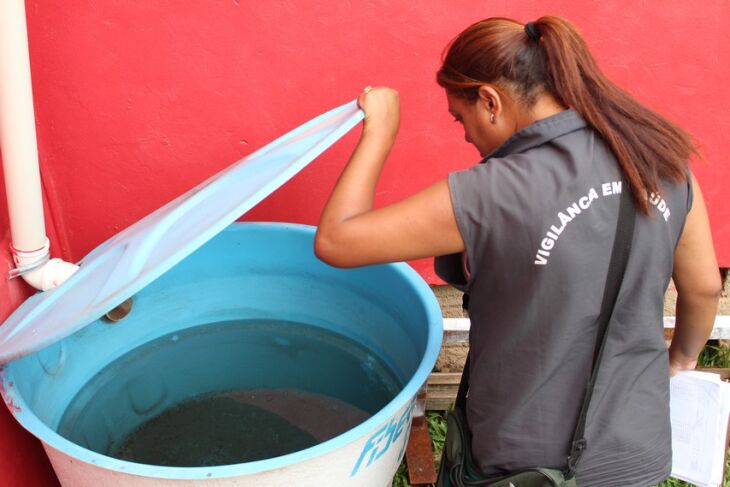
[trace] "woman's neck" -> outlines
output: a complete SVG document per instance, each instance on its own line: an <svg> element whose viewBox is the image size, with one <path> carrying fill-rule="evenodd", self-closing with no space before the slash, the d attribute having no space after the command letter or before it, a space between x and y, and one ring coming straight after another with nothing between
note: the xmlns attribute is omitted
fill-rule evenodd
<svg viewBox="0 0 730 487"><path fill-rule="evenodd" d="M533 107L528 110L523 110L517 118L517 130L524 128L538 121L554 115L566 110L567 108L555 99L555 97L548 93L544 93L539 95L537 100Z"/></svg>

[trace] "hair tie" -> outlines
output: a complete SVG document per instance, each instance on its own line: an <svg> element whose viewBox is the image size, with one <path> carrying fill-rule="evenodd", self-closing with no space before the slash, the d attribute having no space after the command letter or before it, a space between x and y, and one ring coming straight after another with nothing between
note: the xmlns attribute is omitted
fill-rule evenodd
<svg viewBox="0 0 730 487"><path fill-rule="evenodd" d="M541 34L538 30L535 24L535 22L527 22L524 27L525 31L530 39L534 41L539 41Z"/></svg>

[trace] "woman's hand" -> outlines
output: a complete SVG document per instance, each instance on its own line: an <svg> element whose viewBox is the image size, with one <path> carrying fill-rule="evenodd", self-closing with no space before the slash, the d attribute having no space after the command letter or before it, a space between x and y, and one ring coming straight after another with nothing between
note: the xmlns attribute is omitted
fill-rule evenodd
<svg viewBox="0 0 730 487"><path fill-rule="evenodd" d="M368 87L358 96L358 104L365 113L363 135L371 135L386 138L391 141L395 139L397 133L399 128L400 114L399 96L397 91L386 87L378 87L374 88Z"/></svg>
<svg viewBox="0 0 730 487"><path fill-rule="evenodd" d="M694 370L697 365L697 360L687 359L681 359L677 357L673 357L670 351L669 367L670 371L670 377L675 375L680 372Z"/></svg>

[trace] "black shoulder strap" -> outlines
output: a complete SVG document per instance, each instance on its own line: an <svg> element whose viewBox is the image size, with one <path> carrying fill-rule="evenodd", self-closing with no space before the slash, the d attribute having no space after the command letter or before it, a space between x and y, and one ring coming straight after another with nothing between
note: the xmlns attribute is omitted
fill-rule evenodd
<svg viewBox="0 0 730 487"><path fill-rule="evenodd" d="M606 340L608 327L623 278L628 260L633 238L636 213L631 197L630 187L625 180L622 183L622 189L616 232L611 256L609 264L601 309L597 321L598 334L595 347L591 377L588 382L573 438L568 464L564 478L569 479L574 476L576 465L587 445L584 435L587 415ZM462 375L456 400L456 407L464 408L468 389L470 362L468 352Z"/></svg>
<svg viewBox="0 0 730 487"><path fill-rule="evenodd" d="M595 384L597 378L606 341L608 328L624 275L632 244L636 215L636 211L631 198L631 192L625 178L622 182L622 191L616 232L608 270L600 314L597 320L598 331L594 354L592 372L586 388L585 396L582 404L568 459L568 466L565 476L567 480L574 476L577 464L587 445L584 435L587 415Z"/></svg>
<svg viewBox="0 0 730 487"><path fill-rule="evenodd" d="M455 407L462 409L465 409L466 404L465 404L468 386L469 378L470 356L470 350L467 354L463 370L461 377L456 399L455 402Z"/></svg>

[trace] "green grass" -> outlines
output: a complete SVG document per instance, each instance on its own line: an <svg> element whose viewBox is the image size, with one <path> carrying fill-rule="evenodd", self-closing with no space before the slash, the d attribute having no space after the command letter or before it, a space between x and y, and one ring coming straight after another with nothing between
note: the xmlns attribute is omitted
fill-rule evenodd
<svg viewBox="0 0 730 487"><path fill-rule="evenodd" d="M426 414L434 453L434 457L437 463L437 468L446 433L446 413L442 411L428 411ZM705 347L700 355L697 367L730 368L730 348L726 347L720 347L713 342ZM397 471L391 487L412 487L408 480L408 473L406 464L404 460ZM669 478L656 487L688 487L692 485L677 479ZM726 460L726 477L723 483L723 487L730 487L730 454Z"/></svg>
<svg viewBox="0 0 730 487"><path fill-rule="evenodd" d="M721 347L712 343L705 346L698 359L698 367L729 368L730 366L730 347Z"/></svg>

